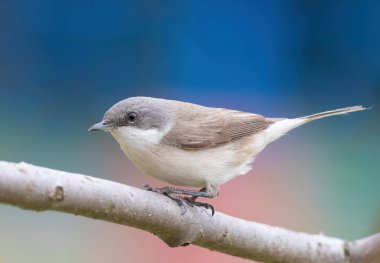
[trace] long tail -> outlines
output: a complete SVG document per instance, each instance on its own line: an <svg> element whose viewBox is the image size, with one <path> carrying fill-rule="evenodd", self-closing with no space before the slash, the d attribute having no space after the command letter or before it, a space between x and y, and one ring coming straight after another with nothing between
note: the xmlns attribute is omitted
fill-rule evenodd
<svg viewBox="0 0 380 263"><path fill-rule="evenodd" d="M271 142L279 138L291 130L306 123L319 119L331 116L337 115L341 115L357 111L365 110L366 108L362 106L355 106L328 111L327 111L311 115L297 118L289 119L279 119L272 124L269 128L265 130L267 140L267 143Z"/></svg>
<svg viewBox="0 0 380 263"><path fill-rule="evenodd" d="M302 117L300 118L302 119L306 119L307 121L308 122L323 118L336 115L343 115L352 112L361 111L366 109L366 108L360 105L358 106L357 106L342 108L334 110L328 111L323 112L315 114Z"/></svg>

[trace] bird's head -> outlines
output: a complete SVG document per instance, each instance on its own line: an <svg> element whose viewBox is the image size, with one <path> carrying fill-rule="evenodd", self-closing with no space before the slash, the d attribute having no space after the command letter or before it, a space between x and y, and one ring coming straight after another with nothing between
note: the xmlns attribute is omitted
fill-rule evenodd
<svg viewBox="0 0 380 263"><path fill-rule="evenodd" d="M100 130L109 132L120 142L120 137L130 137L130 135L137 136L137 133L144 137L144 134L148 134L160 132L161 133L165 131L171 124L173 120L172 116L171 105L167 100L145 97L132 97L121 101L112 106L105 114L102 121L90 127L88 131L96 131Z"/></svg>

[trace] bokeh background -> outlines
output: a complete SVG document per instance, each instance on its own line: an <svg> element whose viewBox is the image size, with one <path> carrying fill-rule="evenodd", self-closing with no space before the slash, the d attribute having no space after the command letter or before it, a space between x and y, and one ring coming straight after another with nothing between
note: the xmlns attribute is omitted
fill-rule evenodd
<svg viewBox="0 0 380 263"><path fill-rule="evenodd" d="M117 144L107 133L87 133L87 127L101 120L105 110L123 98L140 95L182 100L209 106L224 107L253 112L273 117L295 117L335 108L360 104L374 107L369 111L321 120L297 129L268 147L257 159L250 173L222 186L220 196L211 202L218 210L237 217L310 233L321 233L347 239L360 238L380 231L380 109L380 1L96 1L84 0L50 1L2 0L0 8L0 160L23 161L52 168L92 175L139 187L146 183L158 185L157 181L142 174L124 157ZM132 228L61 213L25 211L0 204L0 262L245 262L247 261L193 246L173 249L167 247L155 236Z"/></svg>

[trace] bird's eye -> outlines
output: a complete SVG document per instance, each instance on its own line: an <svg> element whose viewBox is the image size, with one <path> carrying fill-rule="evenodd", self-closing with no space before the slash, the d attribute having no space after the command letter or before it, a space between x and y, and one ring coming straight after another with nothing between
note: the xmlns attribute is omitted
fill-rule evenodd
<svg viewBox="0 0 380 263"><path fill-rule="evenodd" d="M135 123L137 120L137 114L134 112L130 112L129 114L128 112L127 119L128 123L131 124Z"/></svg>

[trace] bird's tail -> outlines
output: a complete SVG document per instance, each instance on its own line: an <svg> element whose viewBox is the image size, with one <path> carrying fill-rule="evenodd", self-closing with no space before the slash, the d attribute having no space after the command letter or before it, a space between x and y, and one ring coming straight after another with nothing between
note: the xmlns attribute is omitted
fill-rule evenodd
<svg viewBox="0 0 380 263"><path fill-rule="evenodd" d="M285 134L289 131L306 123L319 119L331 116L337 115L341 115L357 111L365 110L366 108L362 106L355 106L328 111L315 114L297 118L289 119L274 119L274 123L265 130L266 138L268 143L273 141L279 138Z"/></svg>
<svg viewBox="0 0 380 263"><path fill-rule="evenodd" d="M358 106L357 106L342 108L334 110L327 111L315 114L302 117L300 118L306 120L306 122L308 122L323 118L336 115L343 115L348 113L353 112L364 110L366 109L366 108L360 105Z"/></svg>

